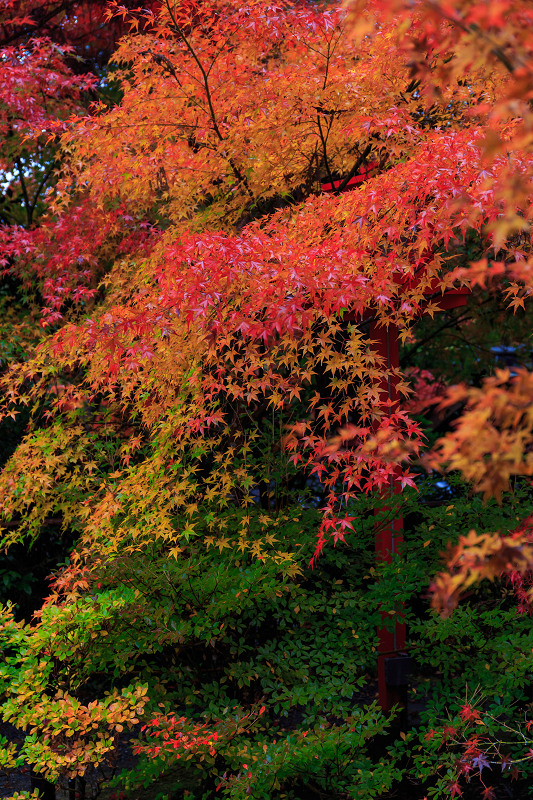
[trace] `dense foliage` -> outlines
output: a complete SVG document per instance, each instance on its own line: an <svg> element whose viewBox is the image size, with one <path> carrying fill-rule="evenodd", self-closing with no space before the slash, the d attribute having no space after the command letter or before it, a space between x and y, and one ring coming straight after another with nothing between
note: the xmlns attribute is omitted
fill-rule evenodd
<svg viewBox="0 0 533 800"><path fill-rule="evenodd" d="M0 167L6 192L2 207L2 463L0 500L6 556L2 613L0 677L3 719L25 734L20 745L5 736L0 750L4 770L30 763L41 791L70 780L71 792L115 791L142 798L384 798L388 796L493 798L501 781L531 782L530 685L533 651L530 611L533 432L530 320L533 113L533 11L529 2L352 2L346 10L311 3L217 0L166 1L158 6L4 3L1 12ZM417 717L385 713L376 705L376 631L385 619L407 621L414 668L410 701ZM374 534L402 515L405 521L405 545L385 561L374 558ZM383 331L402 342L401 371L375 345ZM457 286L469 287L468 306L446 311L445 294ZM117 757L128 730L137 761L120 774ZM34 552L43 564L35 570L22 563Z"/></svg>

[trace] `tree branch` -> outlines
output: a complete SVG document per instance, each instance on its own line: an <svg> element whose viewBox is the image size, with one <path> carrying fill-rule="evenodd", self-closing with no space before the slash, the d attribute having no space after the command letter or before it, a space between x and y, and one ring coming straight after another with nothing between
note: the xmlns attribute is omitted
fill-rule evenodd
<svg viewBox="0 0 533 800"><path fill-rule="evenodd" d="M22 164L20 158L16 158L15 162L18 170L20 184L24 201L24 205L26 210L27 220L27 224L29 228L32 222L33 213L29 199L26 183L24 179L23 169Z"/></svg>
<svg viewBox="0 0 533 800"><path fill-rule="evenodd" d="M331 122L326 135L324 135L322 128L320 117L320 110L317 113L317 122L319 133L320 138L322 145L322 155L328 178L333 189L334 182L329 163L327 155L327 137L329 133L331 126Z"/></svg>
<svg viewBox="0 0 533 800"><path fill-rule="evenodd" d="M213 105L211 90L209 83L209 71L206 71L192 46L179 25L169 3L165 0L165 4L171 18L174 30L185 45L198 67L201 73L213 129L219 140L224 141L225 139L220 130ZM250 189L246 177L229 155L228 161L234 175L238 182L243 184L250 198L254 200L254 196Z"/></svg>
<svg viewBox="0 0 533 800"><path fill-rule="evenodd" d="M370 143L360 155L346 177L342 181L338 189L333 190L337 193L340 193L345 189L349 182L358 172L361 166L366 160L370 154L372 149L372 145Z"/></svg>
<svg viewBox="0 0 533 800"><path fill-rule="evenodd" d="M45 172L41 180L37 186L33 199L31 203L31 207L32 217L35 210L38 198L48 179L51 175L55 167L55 161L53 161L49 168Z"/></svg>

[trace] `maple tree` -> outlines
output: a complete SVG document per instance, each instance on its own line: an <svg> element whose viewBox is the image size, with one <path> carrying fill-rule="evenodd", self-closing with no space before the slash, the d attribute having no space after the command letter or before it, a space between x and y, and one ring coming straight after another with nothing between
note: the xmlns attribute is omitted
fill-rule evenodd
<svg viewBox="0 0 533 800"><path fill-rule="evenodd" d="M337 670L345 657L322 627L339 613L338 638L344 648L364 637L355 669L365 672L383 609L417 624L405 602L422 586L403 560L373 566L362 548L360 562L386 581L362 600L330 580L335 558L354 582L365 579L332 545L364 539L365 520L388 488L414 489L417 462L458 472L489 500L506 493L509 515L489 504L485 529L463 535L450 559L450 571L434 578L435 604L451 611L462 593L481 579L510 571L524 609L532 561L529 496L522 486L510 500L510 483L531 475L531 374L500 370L480 387L451 387L441 407L466 405L457 425L429 450L417 419L421 397L392 403L385 388L392 380L406 399L411 393L409 374L391 369L372 341L371 330L392 329L408 345L420 317L432 317L453 285L503 294L509 313L525 314L531 286L532 11L529 3L352 2L347 9L255 0L243 7L228 0L169 2L155 8L109 4L104 19L125 31L112 55L116 102L93 95L98 81L69 63L78 6L58 5L61 23L52 33L43 12L7 3L0 102L3 174L15 169L20 193L2 216L3 276L29 306L23 317L7 320L25 344L7 355L2 381L4 421L29 408L28 428L0 475L4 546L37 539L52 518L77 540L33 625L17 620L9 607L2 615L4 718L29 731L20 754L6 744L4 765L28 761L51 782L109 763L119 733L145 716L146 728L137 745L147 783L182 759L203 771L199 792L223 791L228 797L297 795L302 770L329 796L379 797L401 778L400 756L377 765L367 756L366 740L384 731L388 720L374 707L351 709L331 673L321 690L320 646L332 648ZM497 746L503 716L454 699L457 719L430 729L414 759L420 780L439 773L435 791L456 795L473 770L483 780L484 759L523 763L528 736L514 727L510 757ZM263 642L264 660L250 663L250 631L264 610L283 621L284 637L301 612L301 635L320 618L309 664L292 655L303 678L285 677L272 638ZM285 737L277 727L279 712L320 699L323 713ZM215 652L210 668L228 684L218 694L195 673L198 647ZM443 639L460 637L459 617L419 623L420 642L436 627ZM523 686L529 663L525 658L504 694L510 706ZM309 560L316 570L319 602L306 595ZM42 19L42 36L8 45ZM418 658L443 665L449 656L419 648ZM486 737L474 744L470 729L485 719ZM448 541L464 528L440 521ZM176 783L196 785L186 767ZM346 699L357 690L347 677ZM444 391L436 382L428 399ZM399 494L386 513L405 501ZM353 624L356 602L364 611Z"/></svg>

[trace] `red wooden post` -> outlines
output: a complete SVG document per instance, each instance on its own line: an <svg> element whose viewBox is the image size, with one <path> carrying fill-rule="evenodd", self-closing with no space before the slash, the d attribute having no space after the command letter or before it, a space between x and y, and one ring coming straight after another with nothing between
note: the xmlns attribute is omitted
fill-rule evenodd
<svg viewBox="0 0 533 800"><path fill-rule="evenodd" d="M396 704L406 709L406 699L405 688L397 669L394 681L387 674L387 662L391 667L392 674L393 659L400 659L406 643L406 624L396 617L392 631L382 628L378 629L378 697L381 708L386 712ZM384 360L387 370L399 369L399 340L397 328L391 325L387 328L378 326L374 321L370 324L370 338L374 343L375 350ZM403 540L403 518L397 518L384 526L376 530L375 545L376 557L378 561L390 562ZM463 288L448 291L437 300L441 310L446 310L465 305L469 291ZM382 381L382 389L391 407L400 400L397 389L398 378L392 374ZM390 489L385 493L391 497L400 490L392 475Z"/></svg>
<svg viewBox="0 0 533 800"><path fill-rule="evenodd" d="M378 629L378 697L381 708L386 712L396 705L406 709L406 685L397 674L393 680L388 674L387 665L392 665L392 660L400 659L406 643L406 624L396 617L393 630L389 631L383 627ZM399 340L397 327L391 325L387 328L377 325L373 320L370 324L370 339L374 344L375 350L384 360L386 367L389 371L399 368ZM375 542L376 560L390 562L403 540L403 518L397 518L376 529ZM438 280L436 280L434 288L430 287L425 294L429 297L436 294L432 299L437 302L442 311L465 305L469 291L464 288L450 290L438 298ZM399 401L397 387L398 379L392 374L382 381L382 390L391 407ZM371 170L377 166L376 162L371 164L350 180L342 191L350 190L367 179ZM400 490L393 474L389 490L384 491L384 497L391 497ZM322 189L326 192L332 192L339 189L343 181L336 181L332 184L323 184ZM406 280L414 282L418 279L414 276Z"/></svg>
<svg viewBox="0 0 533 800"><path fill-rule="evenodd" d="M401 685L392 685L387 678L386 668L387 660L397 657L405 649L406 633L405 623L396 618L392 631L382 627L378 629L378 694L380 705L387 712L394 704L405 705L404 693ZM399 340L397 327L391 325L387 328L379 326L373 321L370 326L370 337L376 351L383 359L388 370L399 368ZM403 518L396 518L376 529L375 542L376 559L381 562L391 562L393 555L397 553L403 539ZM391 405L400 401L397 389L398 378L394 375L389 375L382 383L382 391ZM391 475L390 488L383 492L384 499L398 492L398 484ZM387 505L382 509L387 512Z"/></svg>

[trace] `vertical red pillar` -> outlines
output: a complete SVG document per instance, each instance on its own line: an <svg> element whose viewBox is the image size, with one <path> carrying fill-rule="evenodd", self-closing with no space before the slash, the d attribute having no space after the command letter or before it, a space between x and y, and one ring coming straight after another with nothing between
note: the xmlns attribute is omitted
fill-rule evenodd
<svg viewBox="0 0 533 800"><path fill-rule="evenodd" d="M395 703L405 707L405 690L403 686L392 685L387 679L387 660L398 656L405 648L406 634L405 624L396 618L392 630L388 630L384 627L378 628L378 693L380 706L387 712ZM387 369L399 368L399 340L397 327L391 325L387 328L371 323L369 334L374 349L384 360ZM379 526L376 531L375 548L377 561L390 562L403 540L403 518L395 518ZM398 378L392 374L383 379L381 388L383 396L391 405L398 402L399 398L397 388ZM387 512L387 498L392 498L398 491L398 484L391 475L389 487L382 491L384 503L383 511Z"/></svg>
<svg viewBox="0 0 533 800"><path fill-rule="evenodd" d="M406 715L406 683L400 669L396 669L396 675L393 679L394 670L387 670L387 660L397 658L405 647L406 634L405 625L396 618L393 631L389 631L384 628L378 629L378 691L381 708L386 711L396 704L404 709L404 722ZM386 328L370 322L370 338L374 343L374 350L383 357L387 368L399 368L399 340L397 327L390 325ZM387 524L376 529L375 546L377 561L391 561L403 539L403 519L393 519ZM425 293L430 300L437 301L441 310L447 310L466 305L469 290L464 287L448 290L442 296L439 279L435 278L433 285L428 286ZM332 184L322 184L323 192L349 191L369 178L371 172L378 166L378 162L372 162L357 175L351 178L341 190L344 181L336 181ZM382 382L381 391L391 404L399 401L396 376L390 376ZM383 490L384 510L387 511L387 498L391 499L398 490L398 484L392 475L389 489ZM413 286L416 278L405 278L406 285Z"/></svg>

